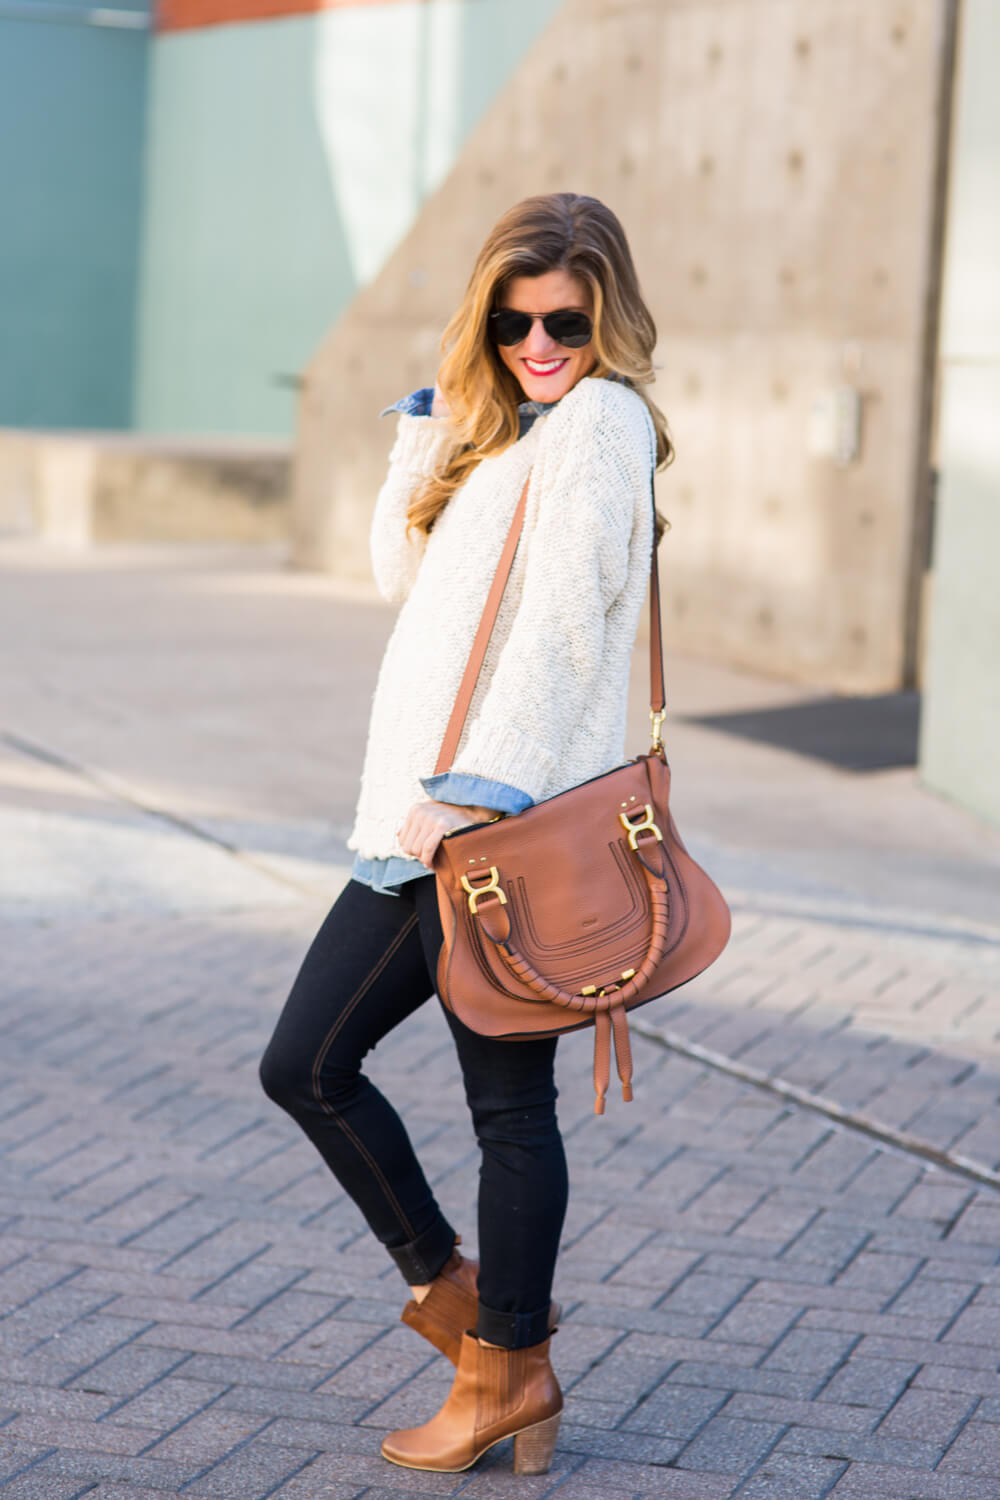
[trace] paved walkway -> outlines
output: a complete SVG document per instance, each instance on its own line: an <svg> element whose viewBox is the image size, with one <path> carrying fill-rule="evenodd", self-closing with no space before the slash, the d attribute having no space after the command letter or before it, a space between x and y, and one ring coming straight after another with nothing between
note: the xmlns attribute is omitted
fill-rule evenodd
<svg viewBox="0 0 1000 1500"><path fill-rule="evenodd" d="M385 1429L427 1417L448 1389L448 1367L397 1321L402 1286L372 1249L357 1214L256 1086L255 1063L302 951L339 882L370 684L391 617L380 606L287 571L267 552L111 550L78 557L8 543L0 548L0 1488L4 1500L157 1500L165 1494L292 1500L509 1495L587 1500L997 1500L1000 1495L1000 1196L990 1184L1000 1165L1000 835L923 791L897 753L908 735L905 699L861 709L820 703L810 691L677 659L669 664L674 716L668 739L681 829L733 899L734 941L713 971L642 1013L637 1103L592 1117L587 1036L560 1045L560 1087L574 1191L556 1287L568 1314L553 1349L568 1406L551 1475L514 1480L506 1444L464 1476L397 1471L377 1456ZM400 1102L446 1209L470 1236L477 1164L446 1029L430 1005L384 1046L372 1070Z"/></svg>

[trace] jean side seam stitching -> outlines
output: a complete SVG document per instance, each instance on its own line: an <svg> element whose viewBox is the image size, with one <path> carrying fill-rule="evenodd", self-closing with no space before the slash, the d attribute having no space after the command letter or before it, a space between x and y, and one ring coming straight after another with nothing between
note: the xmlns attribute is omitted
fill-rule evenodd
<svg viewBox="0 0 1000 1500"><path fill-rule="evenodd" d="M319 1088L319 1070L339 1030L395 954L419 920L415 912L407 921L358 988L325 1038L314 1060L312 1078L314 1098L324 1112L336 1122L346 1137L351 1141L359 1155L364 1159L381 1187L386 1200L411 1242L416 1238L411 1224L382 1170L363 1143L337 1110L322 1098Z"/></svg>
<svg viewBox="0 0 1000 1500"><path fill-rule="evenodd" d="M333 1041L341 1028L395 954L418 920L414 912L363 980L330 1029L320 1046L314 1059L311 1074L314 1099L322 1105L322 1100L319 1088L319 1074Z"/></svg>
<svg viewBox="0 0 1000 1500"><path fill-rule="evenodd" d="M373 1175L381 1186L385 1197L407 1235L409 1244L414 1242L417 1237L410 1222L382 1170L367 1148L339 1112L324 1103L323 1109L337 1124L345 1135L354 1145L357 1152L367 1163Z"/></svg>

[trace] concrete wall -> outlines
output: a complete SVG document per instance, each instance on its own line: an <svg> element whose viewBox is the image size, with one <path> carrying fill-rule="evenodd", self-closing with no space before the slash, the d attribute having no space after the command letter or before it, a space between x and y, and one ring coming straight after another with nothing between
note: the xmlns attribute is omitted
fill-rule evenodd
<svg viewBox="0 0 1000 1500"><path fill-rule="evenodd" d="M0 536L36 537L64 546L83 547L102 542L277 542L286 538L291 456L289 445L279 440L240 441L150 438L134 434L0 430Z"/></svg>
<svg viewBox="0 0 1000 1500"><path fill-rule="evenodd" d="M148 0L120 0L115 9L132 13L144 28L87 24L87 6L78 0L36 20L0 18L0 181L4 185L0 236L0 424L114 427L130 423L145 93Z"/></svg>
<svg viewBox="0 0 1000 1500"><path fill-rule="evenodd" d="M153 50L136 423L150 431L288 434L294 424L295 381L326 330L404 236L425 198L445 176L468 133L559 0L386 0L260 22L180 29L157 36Z"/></svg>
<svg viewBox="0 0 1000 1500"><path fill-rule="evenodd" d="M921 773L928 784L994 822L1000 823L1000 390L1000 102L995 77L1000 48L1000 12L994 0L963 0L956 87L940 349L939 480L926 680L920 751Z"/></svg>
<svg viewBox="0 0 1000 1500"><path fill-rule="evenodd" d="M392 432L375 414L401 391L434 378L437 342L486 230L504 208L529 192L568 188L600 195L623 217L660 331L658 400L670 419L679 461L661 482L659 502L674 524L661 553L671 640L726 660L861 691L891 691L912 675L915 604L924 548L929 319L937 268L935 218L952 11L950 0L809 0L566 0L378 278L355 301L318 351L303 392L296 488L297 557L301 563L360 577L367 572L367 524ZM841 464L829 451L834 392L846 385L859 393L860 450Z"/></svg>

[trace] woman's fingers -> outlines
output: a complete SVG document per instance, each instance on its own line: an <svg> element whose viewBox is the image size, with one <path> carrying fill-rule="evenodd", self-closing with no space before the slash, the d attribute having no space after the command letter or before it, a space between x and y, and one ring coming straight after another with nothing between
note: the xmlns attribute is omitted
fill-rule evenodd
<svg viewBox="0 0 1000 1500"><path fill-rule="evenodd" d="M443 804L429 802L415 805L409 812L399 833L399 842L404 852L418 859L427 867L431 867L434 854L444 834L460 822L455 809L446 808Z"/></svg>
<svg viewBox="0 0 1000 1500"><path fill-rule="evenodd" d="M430 870L433 866L433 859L442 838L445 830L437 828L431 830L424 840L420 855L421 862Z"/></svg>
<svg viewBox="0 0 1000 1500"><path fill-rule="evenodd" d="M445 833L448 829L436 820L430 819L423 822L415 839L414 854L428 869L432 868L434 855Z"/></svg>
<svg viewBox="0 0 1000 1500"><path fill-rule="evenodd" d="M471 822L482 821L484 809L462 807L430 800L411 807L398 833L399 844L405 853L421 861L428 869L432 868L434 855L444 835Z"/></svg>
<svg viewBox="0 0 1000 1500"><path fill-rule="evenodd" d="M414 807L408 812L398 833L399 844L408 855L413 853L412 847L415 831L415 820L418 809Z"/></svg>

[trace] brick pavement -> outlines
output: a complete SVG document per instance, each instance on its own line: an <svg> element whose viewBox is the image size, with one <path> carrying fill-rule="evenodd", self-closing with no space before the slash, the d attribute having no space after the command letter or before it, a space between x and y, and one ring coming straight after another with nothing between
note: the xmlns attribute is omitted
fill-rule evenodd
<svg viewBox="0 0 1000 1500"><path fill-rule="evenodd" d="M995 1107L1000 1096L1000 945L991 941L901 930L888 922L850 925L788 915L778 916L745 905L737 908L732 939L724 959L705 975L658 1006L653 1030L734 1062L751 1076L762 1076L827 1099L862 1122L884 1128L932 1154L940 1152L988 1177L1000 1170L1000 1120Z"/></svg>
<svg viewBox="0 0 1000 1500"><path fill-rule="evenodd" d="M297 805L267 829L248 803L270 804L263 763L237 754L256 724L206 679L175 674L168 708L145 681L107 676L95 694L82 646L61 678L57 652L31 663L55 688L38 709L27 675L4 700L18 711L1 729L62 751L100 722L89 763L111 763L120 733L165 763L187 733L182 823L168 827L124 798L13 748L0 778L0 834L11 892L23 865L31 896L0 913L0 1494L7 1500L155 1500L163 1494L294 1500L405 1500L412 1496L561 1496L571 1500L1000 1500L1000 1195L646 1039L637 1041L637 1102L593 1118L587 1036L560 1045L561 1110L574 1187L556 1288L567 1312L552 1352L568 1401L552 1474L514 1480L505 1444L465 1476L410 1474L380 1460L381 1433L430 1414L448 1388L448 1366L397 1321L403 1287L295 1129L258 1092L255 1063L302 951L323 911L314 892L337 881L330 828ZM895 914L875 902L856 915L768 888L767 900L740 897L731 948L710 974L642 1013L644 1021L989 1168L1000 1165L997 938L974 924ZM372 1070L401 1104L446 1209L471 1241L477 1163L446 1028L429 1005L383 1046ZM248 804L224 807L197 757L218 743L239 761ZM238 826L279 857L248 862L184 831L187 817L230 834ZM212 623L194 619L198 579L176 583L191 639ZM941 906L989 869L966 862L951 885L941 869ZM830 780L848 819L872 783ZM314 680L285 671L289 695L309 700ZM786 756L773 776L794 781L796 764ZM272 643L276 674L289 642Z"/></svg>
<svg viewBox="0 0 1000 1500"><path fill-rule="evenodd" d="M14 1500L185 1494L226 1497L533 1496L799 1500L803 1497L994 1500L1000 1495L1000 1198L642 1041L636 1104L592 1117L586 1036L562 1044L559 1083L574 1189L557 1286L568 1312L553 1353L568 1399L554 1470L545 1479L513 1479L507 1444L464 1477L403 1474L377 1456L381 1432L429 1414L448 1388L448 1367L396 1321L402 1288L298 1133L257 1092L255 1061L319 908L299 906L135 920L21 922L5 927L0 1140L0 1492ZM477 1164L446 1029L432 1005L389 1040L372 1070L404 1107L447 1211L470 1233ZM794 982L784 920L741 913L726 976L704 976L702 1007L679 992L671 1024L698 1016L717 1045L752 1046L753 1022L789 1039L792 1057L828 1090L867 1067L878 1044L843 1024L844 1046L828 1055L822 1029L810 1053L804 1021L766 1012L754 972L739 974L749 952L785 951L784 987ZM917 1088L969 1089L980 1070L955 1082L942 1054L920 1043L916 1061L891 1053L903 1074L942 1058ZM806 973L820 935L810 923L798 960ZM822 989L836 1013L836 964ZM981 1122L999 1118L976 1093Z"/></svg>

